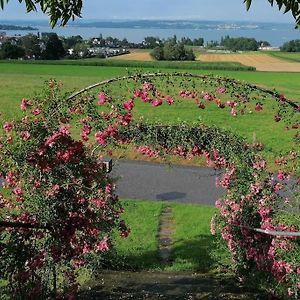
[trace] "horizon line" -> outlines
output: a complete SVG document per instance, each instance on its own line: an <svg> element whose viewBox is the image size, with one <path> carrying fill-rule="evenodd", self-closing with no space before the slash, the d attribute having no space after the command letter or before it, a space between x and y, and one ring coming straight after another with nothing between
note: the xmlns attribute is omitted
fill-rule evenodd
<svg viewBox="0 0 300 300"><path fill-rule="evenodd" d="M196 22L200 22L198 21L207 22L230 22L249 23L272 24L284 24L294 26L294 23L292 23L285 21L281 22L277 21L273 21L243 20L239 20L235 19L227 20L226 19L222 20L209 19L181 18L177 18L173 17L175 18L118 18L102 19L98 19L92 18L88 19L80 18L76 19L65 25L66 26L73 24L76 24L76 22L82 23L83 22L109 22L120 21L124 22L129 21L136 21L134 22L143 21L178 21L185 22L183 21ZM9 19L4 19L0 20L0 24L4 25L3 22L7 21L14 22L12 21L21 22L31 23L38 22L49 22L49 18L33 19L30 20L26 19L21 19L7 18ZM63 26L56 26L59 27L65 27Z"/></svg>

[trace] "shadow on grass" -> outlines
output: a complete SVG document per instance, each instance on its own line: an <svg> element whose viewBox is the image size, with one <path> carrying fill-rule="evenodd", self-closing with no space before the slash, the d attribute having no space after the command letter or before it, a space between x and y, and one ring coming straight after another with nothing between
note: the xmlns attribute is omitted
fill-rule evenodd
<svg viewBox="0 0 300 300"><path fill-rule="evenodd" d="M171 269L178 270L192 270L202 272L208 272L215 268L219 261L215 251L216 245L215 238L210 235L199 235L198 237L190 240L184 239L178 240L173 244L171 258L173 262Z"/></svg>

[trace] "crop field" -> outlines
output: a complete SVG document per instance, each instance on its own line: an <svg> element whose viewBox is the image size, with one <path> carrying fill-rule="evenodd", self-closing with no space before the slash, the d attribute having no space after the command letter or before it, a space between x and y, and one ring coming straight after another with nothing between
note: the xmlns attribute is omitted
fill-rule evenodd
<svg viewBox="0 0 300 300"><path fill-rule="evenodd" d="M42 90L44 82L52 78L56 79L63 82L63 90L70 92L75 91L97 82L114 77L126 75L137 71L133 68L92 66L29 64L0 63L0 111L3 114L2 119L9 119L22 114L18 108L22 97L30 98L37 92ZM294 148L291 138L293 134L292 130L286 132L284 123L274 123L273 118L272 107L258 114L254 114L236 118L232 118L229 114L216 109L209 109L201 110L193 103L187 101L171 106L163 106L156 109L139 102L133 112L139 115L145 115L146 119L157 122L168 123L185 122L203 122L209 125L215 125L232 131L244 137L251 143L255 134L257 140L267 145L265 153L268 157L272 158L274 154L283 151ZM229 77L245 81L265 87L269 89L275 89L289 98L299 102L300 94L299 84L300 80L300 73L258 72L210 71L204 71L188 70L190 73L205 74L212 74ZM140 70L140 72L153 72L158 70L151 68ZM176 69L160 69L160 71L179 71ZM180 89L180 85L176 89ZM183 72L187 70L181 70Z"/></svg>
<svg viewBox="0 0 300 300"><path fill-rule="evenodd" d="M54 61L46 60L33 61L19 60L11 60L9 63L19 65L43 65L76 66L86 66L109 67L123 67L132 69L133 68L143 68L162 69L169 68L167 69L194 70L213 70L248 71L255 71L255 68L253 67L243 65L237 62L213 62L191 61L157 61L129 60L94 58L89 58L87 59L81 59L73 60L69 59L63 60L52 60ZM8 61L0 61L0 65L2 62L4 65Z"/></svg>
<svg viewBox="0 0 300 300"><path fill-rule="evenodd" d="M251 66L255 67L257 71L282 72L300 72L300 63L288 61L281 58L265 54L260 53L256 54L252 53L248 54L202 54L197 57L197 61L198 60L205 62L238 62L244 65Z"/></svg>
<svg viewBox="0 0 300 300"><path fill-rule="evenodd" d="M144 51L135 50L131 51L129 52L131 53L118 56L112 57L112 59L117 60L128 60L145 61L154 61L154 60L150 54L150 51Z"/></svg>

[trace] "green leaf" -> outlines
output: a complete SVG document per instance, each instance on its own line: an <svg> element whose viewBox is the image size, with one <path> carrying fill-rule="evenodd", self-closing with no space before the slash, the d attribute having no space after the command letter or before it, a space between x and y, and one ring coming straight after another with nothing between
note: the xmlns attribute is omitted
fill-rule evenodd
<svg viewBox="0 0 300 300"><path fill-rule="evenodd" d="M0 5L1 9L4 9L5 1L7 4L9 0L0 0ZM19 1L20 1L21 0L19 0Z"/></svg>
<svg viewBox="0 0 300 300"><path fill-rule="evenodd" d="M252 0L244 0L244 3L246 3L246 9L249 10L251 6Z"/></svg>

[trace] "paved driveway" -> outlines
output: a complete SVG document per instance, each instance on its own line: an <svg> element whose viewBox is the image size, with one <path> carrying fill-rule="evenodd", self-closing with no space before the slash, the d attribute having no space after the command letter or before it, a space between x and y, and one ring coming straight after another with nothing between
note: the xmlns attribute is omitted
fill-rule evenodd
<svg viewBox="0 0 300 300"><path fill-rule="evenodd" d="M216 175L221 174L219 170L216 171L210 168L206 168L183 166L170 166L156 163L137 161L123 161L114 161L114 165L112 175L118 177L117 188L117 193L121 198L125 198L149 200L160 200L173 201L185 203L194 203L212 205L214 206L215 200L222 195L224 191L215 187L215 179ZM0 179L0 185L2 184Z"/></svg>
<svg viewBox="0 0 300 300"><path fill-rule="evenodd" d="M219 170L216 171L210 168L205 168L185 166L169 166L156 163L137 161L123 161L114 161L114 165L112 173L115 176L119 176L119 180L117 183L117 192L119 196L123 198L173 201L185 203L197 203L201 204L214 205L216 199L222 195L224 191L215 187L215 179L216 175L221 174Z"/></svg>

